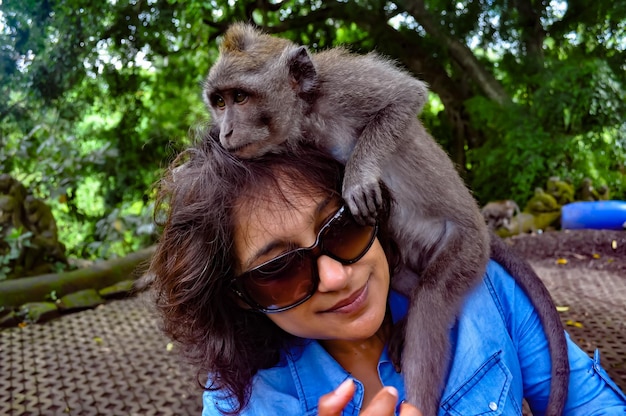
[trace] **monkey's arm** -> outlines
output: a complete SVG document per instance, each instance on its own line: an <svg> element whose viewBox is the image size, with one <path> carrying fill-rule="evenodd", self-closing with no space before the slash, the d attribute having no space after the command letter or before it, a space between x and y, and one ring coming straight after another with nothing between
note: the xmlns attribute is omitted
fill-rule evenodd
<svg viewBox="0 0 626 416"><path fill-rule="evenodd" d="M405 142L419 139L412 127L428 98L428 90L425 84L397 66L392 62L375 54L361 55L348 54L341 50L333 50L315 55L316 64L320 72L320 84L323 89L317 107L320 119L325 121L320 133L326 142L324 143L337 158L346 164L343 195L349 208L358 220L371 223L382 205L381 182L382 172L398 152L415 147Z"/></svg>
<svg viewBox="0 0 626 416"><path fill-rule="evenodd" d="M383 205L382 180L383 171L388 164L393 164L393 155L404 148L402 132L412 123L407 123L406 115L402 115L395 105L383 109L377 113L365 127L355 146L351 155L346 164L342 194L350 210L357 220L366 223L373 223Z"/></svg>
<svg viewBox="0 0 626 416"><path fill-rule="evenodd" d="M342 192L344 198L353 215L360 221L372 223L383 206L383 197L381 188L383 169L393 169L395 153L415 147L408 144L409 140L419 140L418 135L407 134L408 131L416 133L418 123L416 122L418 114L413 111L418 96L425 95L425 86L416 80L404 90L405 97L400 97L403 92L398 92L398 97L379 110L368 120L356 142L352 153L347 161ZM420 88L424 88L424 92L418 92ZM419 128L423 130L421 124Z"/></svg>

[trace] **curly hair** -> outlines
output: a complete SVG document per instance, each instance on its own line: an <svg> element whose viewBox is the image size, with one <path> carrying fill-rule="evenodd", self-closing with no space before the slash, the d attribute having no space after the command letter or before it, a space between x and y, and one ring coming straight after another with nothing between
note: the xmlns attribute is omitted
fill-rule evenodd
<svg viewBox="0 0 626 416"><path fill-rule="evenodd" d="M281 357L279 351L295 338L282 330L262 314L241 308L229 293L228 283L234 275L235 258L233 252L234 212L238 205L260 193L268 193L269 197L281 197L276 172L281 171L303 191L334 193L338 195L343 175L343 166L321 151L310 148L292 149L280 155L270 154L258 159L242 161L225 152L207 131L197 142L177 157L159 183L155 221L163 228L157 249L152 258L149 271L153 276L152 288L156 307L161 319L162 330L175 341L187 360L197 371L198 380L211 373L210 389L222 389L239 404L238 411L245 406L249 398L251 379L258 370L276 365ZM165 221L156 221L161 213Z"/></svg>

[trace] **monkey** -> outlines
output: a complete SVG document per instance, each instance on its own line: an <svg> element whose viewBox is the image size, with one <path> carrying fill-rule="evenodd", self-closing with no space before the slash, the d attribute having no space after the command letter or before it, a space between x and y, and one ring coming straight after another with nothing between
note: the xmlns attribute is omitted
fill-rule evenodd
<svg viewBox="0 0 626 416"><path fill-rule="evenodd" d="M248 24L236 23L227 30L220 46L220 55L204 80L202 91L219 143L237 157L244 159L257 157L269 152L280 152L305 140L321 148L345 165L342 197L357 221L368 224L375 222L389 194L388 222L392 237L399 248L403 270L393 275L392 287L409 297L410 306L403 324L389 342L389 349L395 364L399 363L405 380L407 400L419 407L425 416L437 415L450 354L449 329L454 323L466 294L481 281L490 257L520 276L514 276L535 303L549 339L552 362L552 380L547 415L560 415L566 398L569 373L565 336L555 307L547 291L530 266L510 253L505 244L489 232L477 203L444 150L428 133L417 117L428 99L427 85L377 53L355 54L343 48L333 48L316 53L285 39L268 35Z"/></svg>
<svg viewBox="0 0 626 416"><path fill-rule="evenodd" d="M481 213L488 227L493 231L504 228L508 231L512 231L512 226L511 222L512 218L520 213L519 205L513 200L501 200L497 201L492 201L488 203L481 209Z"/></svg>

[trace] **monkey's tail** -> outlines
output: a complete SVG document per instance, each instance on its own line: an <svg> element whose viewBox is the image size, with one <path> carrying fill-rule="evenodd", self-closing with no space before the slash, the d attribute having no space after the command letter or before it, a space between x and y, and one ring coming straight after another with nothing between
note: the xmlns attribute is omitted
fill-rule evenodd
<svg viewBox="0 0 626 416"><path fill-rule="evenodd" d="M536 309L544 329L548 341L551 360L551 378L549 399L546 411L546 416L558 416L562 415L568 393L569 377L570 370L567 351L567 343L564 330L554 303L548 290L527 261L522 258L499 237L493 233L490 233L490 243L491 257L513 276L516 281L529 297ZM541 299L546 301L537 301Z"/></svg>

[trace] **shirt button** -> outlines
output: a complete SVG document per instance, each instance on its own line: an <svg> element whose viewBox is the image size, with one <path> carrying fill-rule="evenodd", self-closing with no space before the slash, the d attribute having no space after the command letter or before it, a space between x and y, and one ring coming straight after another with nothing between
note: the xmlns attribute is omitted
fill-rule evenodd
<svg viewBox="0 0 626 416"><path fill-rule="evenodd" d="M489 407L492 411L496 411L498 409L498 405L494 402L490 402L488 406L489 406Z"/></svg>

